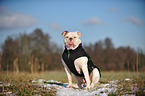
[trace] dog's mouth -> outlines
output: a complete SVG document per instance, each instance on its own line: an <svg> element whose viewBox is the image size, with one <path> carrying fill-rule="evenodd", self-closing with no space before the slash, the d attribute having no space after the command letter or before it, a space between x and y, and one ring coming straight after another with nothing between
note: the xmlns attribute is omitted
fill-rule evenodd
<svg viewBox="0 0 145 96"><path fill-rule="evenodd" d="M74 40L68 40L68 43L67 41L66 46L74 46L75 44L74 45Z"/></svg>
<svg viewBox="0 0 145 96"><path fill-rule="evenodd" d="M68 43L69 45L73 45L74 44L73 40L69 40Z"/></svg>

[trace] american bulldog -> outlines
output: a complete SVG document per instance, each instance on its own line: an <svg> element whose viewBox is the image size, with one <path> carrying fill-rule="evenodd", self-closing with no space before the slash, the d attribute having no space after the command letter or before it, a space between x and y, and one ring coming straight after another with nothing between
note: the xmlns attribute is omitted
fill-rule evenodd
<svg viewBox="0 0 145 96"><path fill-rule="evenodd" d="M72 77L71 73L73 74L77 82L77 84L79 88L83 88L82 84L85 83L86 85L85 89L89 89L94 87L98 82L101 76L100 71L100 69L95 65L93 63L91 59L87 53L85 51L82 46L82 43L79 37L83 36L82 35L81 33L77 31L75 32L64 31L62 34L64 37L65 49L62 56L62 62L64 66L68 79L68 83L69 83L67 87L70 88L68 87L73 87L72 81Z"/></svg>

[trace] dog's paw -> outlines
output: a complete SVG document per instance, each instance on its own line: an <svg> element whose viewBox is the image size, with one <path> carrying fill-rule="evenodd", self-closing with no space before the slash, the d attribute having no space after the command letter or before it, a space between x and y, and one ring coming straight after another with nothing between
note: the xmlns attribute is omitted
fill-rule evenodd
<svg viewBox="0 0 145 96"><path fill-rule="evenodd" d="M86 90L91 89L89 87L85 87L82 89Z"/></svg>
<svg viewBox="0 0 145 96"><path fill-rule="evenodd" d="M72 88L74 86L71 85L67 85L66 88Z"/></svg>

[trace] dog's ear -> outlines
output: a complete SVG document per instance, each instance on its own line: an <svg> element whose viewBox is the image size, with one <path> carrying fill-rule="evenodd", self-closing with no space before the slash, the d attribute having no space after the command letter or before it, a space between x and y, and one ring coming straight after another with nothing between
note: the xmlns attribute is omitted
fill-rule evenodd
<svg viewBox="0 0 145 96"><path fill-rule="evenodd" d="M64 36L70 32L66 30L67 31L65 31L61 34Z"/></svg>
<svg viewBox="0 0 145 96"><path fill-rule="evenodd" d="M76 31L80 38L82 35L79 31L78 31Z"/></svg>

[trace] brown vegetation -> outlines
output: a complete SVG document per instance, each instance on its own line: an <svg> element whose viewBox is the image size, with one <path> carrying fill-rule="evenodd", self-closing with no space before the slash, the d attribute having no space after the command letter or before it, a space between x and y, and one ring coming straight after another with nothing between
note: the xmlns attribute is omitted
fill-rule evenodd
<svg viewBox="0 0 145 96"><path fill-rule="evenodd" d="M114 48L112 42L110 38L106 38L103 43L103 41L96 42L95 44L90 44L89 46L85 46L86 51L87 51L92 58L95 64L99 66L102 70L107 70L124 71L141 71L145 70L145 56L142 51L141 48L140 50L139 48L137 52L133 50L133 49L128 46L129 47L124 47Z"/></svg>
<svg viewBox="0 0 145 96"><path fill-rule="evenodd" d="M15 71L16 73L24 71L33 73L52 70L63 70L63 65L61 64L61 60L62 48L60 48L55 44L50 42L50 37L48 34L44 34L41 29L36 29L30 34L20 34L19 37L15 38L9 37L7 38L2 46L2 50L0 53L0 71L7 71L7 72L11 71ZM96 65L102 69L104 71L109 70L124 71L122 70L131 71L141 71L145 70L145 56L141 50L142 49L138 49L138 52L134 51L132 48L128 47L124 47L114 48L114 47L110 38L107 38L103 41L99 41L94 44L84 45L84 47L87 52L90 56Z"/></svg>

